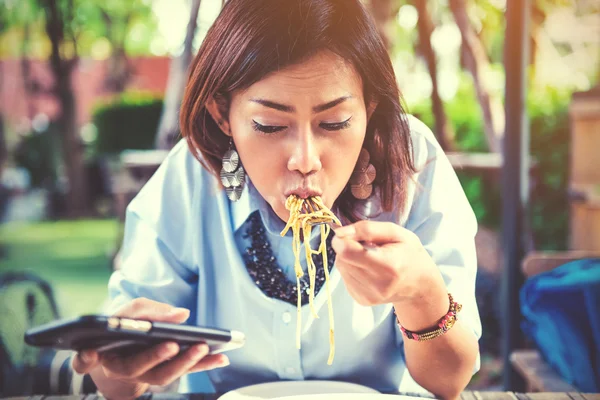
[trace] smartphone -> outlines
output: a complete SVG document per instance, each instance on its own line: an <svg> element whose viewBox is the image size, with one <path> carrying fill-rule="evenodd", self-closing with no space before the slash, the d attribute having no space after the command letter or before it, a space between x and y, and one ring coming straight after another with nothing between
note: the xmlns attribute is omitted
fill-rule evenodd
<svg viewBox="0 0 600 400"><path fill-rule="evenodd" d="M216 354L242 347L246 341L243 333L237 331L203 327L182 325L109 316L93 315L86 315L77 318L60 320L29 329L25 334L25 342L30 345L40 347L50 347L58 349L79 351L85 349L93 349L99 352L115 350L121 353L135 353L167 341L177 342L182 350L196 344L204 343L209 346L209 354Z"/></svg>

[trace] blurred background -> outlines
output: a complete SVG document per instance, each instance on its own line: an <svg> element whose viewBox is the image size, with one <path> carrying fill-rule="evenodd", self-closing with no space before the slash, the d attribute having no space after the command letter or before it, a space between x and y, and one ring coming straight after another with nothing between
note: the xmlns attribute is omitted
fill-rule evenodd
<svg viewBox="0 0 600 400"><path fill-rule="evenodd" d="M27 362L28 350L12 332L57 316L66 317L98 312L107 298L106 285L112 270L117 267L125 208L178 139L177 114L189 63L224 3L220 0L0 0L0 277L0 336L13 364ZM433 130L455 166L480 223L477 239L479 269L477 295L485 331L481 342L482 370L474 378L470 387L490 390L501 387L502 371L499 281L504 263L501 242L501 145L505 127L505 74L506 0L364 0L374 17L388 47L409 112L424 120ZM531 166L526 215L526 251L600 250L600 93L600 2L592 0L532 0L529 19L526 111L529 117Z"/></svg>

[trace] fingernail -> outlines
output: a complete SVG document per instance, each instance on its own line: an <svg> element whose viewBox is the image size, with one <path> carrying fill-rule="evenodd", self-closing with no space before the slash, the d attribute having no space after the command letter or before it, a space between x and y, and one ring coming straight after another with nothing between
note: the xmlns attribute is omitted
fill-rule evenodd
<svg viewBox="0 0 600 400"><path fill-rule="evenodd" d="M341 227L335 230L335 235L340 238L344 238L354 236L356 232L354 226L350 225L348 226Z"/></svg>
<svg viewBox="0 0 600 400"><path fill-rule="evenodd" d="M230 365L230 363L229 359L226 359L222 361L221 364L222 367L226 367L226 366Z"/></svg>
<svg viewBox="0 0 600 400"><path fill-rule="evenodd" d="M167 313L167 317L178 317L176 318L184 317L189 318L190 312L191 311L185 308L173 308Z"/></svg>

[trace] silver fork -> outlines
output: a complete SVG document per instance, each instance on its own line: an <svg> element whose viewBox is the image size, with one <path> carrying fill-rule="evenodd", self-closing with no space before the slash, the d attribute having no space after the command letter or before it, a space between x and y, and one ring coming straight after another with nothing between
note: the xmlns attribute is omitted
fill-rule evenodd
<svg viewBox="0 0 600 400"><path fill-rule="evenodd" d="M329 225L332 231L336 231L335 230L338 226L330 222L326 221L323 221L319 222L309 222L309 224L313 227L323 225ZM366 251L375 250L378 246L373 243L361 240L357 242L362 245L363 249L368 250Z"/></svg>

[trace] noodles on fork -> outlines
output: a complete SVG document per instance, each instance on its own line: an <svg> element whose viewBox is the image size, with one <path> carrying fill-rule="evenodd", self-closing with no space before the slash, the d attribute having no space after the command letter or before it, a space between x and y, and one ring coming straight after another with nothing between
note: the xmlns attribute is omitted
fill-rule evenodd
<svg viewBox="0 0 600 400"><path fill-rule="evenodd" d="M331 230L330 223L334 223L341 226L341 222L324 204L319 195L307 199L303 199L295 195L290 195L286 200L285 207L291 212L287 225L281 233L283 237L291 228L293 233L293 251L295 258L294 268L296 273L297 289L297 323L296 342L297 348L301 349L301 306L300 279L304 274L300 262L301 240L300 233L302 233L305 250L310 285L309 292L309 306L314 317L318 318L314 305L314 296L316 276L316 266L311 256L321 254L325 276L330 330L329 333L330 351L328 359L328 365L332 364L335 352L334 329L333 311L329 281L329 276L326 241ZM321 242L317 250L312 250L310 246L310 239L313 225L320 225L321 235Z"/></svg>

